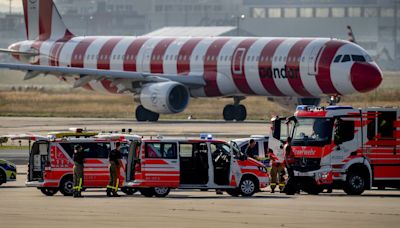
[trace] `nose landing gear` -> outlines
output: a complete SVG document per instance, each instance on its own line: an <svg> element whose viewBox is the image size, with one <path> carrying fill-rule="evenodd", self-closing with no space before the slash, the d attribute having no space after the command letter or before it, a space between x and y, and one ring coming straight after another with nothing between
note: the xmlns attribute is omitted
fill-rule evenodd
<svg viewBox="0 0 400 228"><path fill-rule="evenodd" d="M246 119L247 115L247 111L245 106L240 104L240 101L245 99L245 97L233 97L234 99L234 104L230 104L225 106L223 110L223 116L224 120L228 121L232 121L234 120L239 121L243 121Z"/></svg>

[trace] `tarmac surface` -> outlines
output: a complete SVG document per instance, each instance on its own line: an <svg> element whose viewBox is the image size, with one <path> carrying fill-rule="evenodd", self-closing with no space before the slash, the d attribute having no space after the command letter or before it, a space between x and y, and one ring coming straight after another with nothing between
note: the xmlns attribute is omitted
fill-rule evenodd
<svg viewBox="0 0 400 228"><path fill-rule="evenodd" d="M146 198L137 193L132 196L123 196L119 198L106 198L104 189L90 189L83 193L84 198L78 199L63 196L59 193L51 197L44 196L38 189L25 187L26 166L18 165L17 181L0 185L0 227L144 227L285 227L397 227L400 223L400 190L375 190L367 191L361 196L348 196L338 189L331 194L324 193L317 196L304 194L289 196L279 193L271 194L268 189L249 198L239 197L232 197L226 194L216 196L215 191L202 192L194 190L174 190L165 198ZM242 137L252 134L266 134L268 130L268 124L260 122L229 123L214 121L163 121L156 123L138 123L130 120L49 118L8 118L0 118L0 135L31 132L36 133L44 133L50 131L60 131L72 127L86 127L93 130L118 130L122 128L132 128L136 133L144 135L154 135L159 132L165 135L176 135L183 136L189 133L196 137L202 132L209 132L223 138ZM16 157L23 159L28 154L23 151L0 151L0 157L6 155L10 158Z"/></svg>

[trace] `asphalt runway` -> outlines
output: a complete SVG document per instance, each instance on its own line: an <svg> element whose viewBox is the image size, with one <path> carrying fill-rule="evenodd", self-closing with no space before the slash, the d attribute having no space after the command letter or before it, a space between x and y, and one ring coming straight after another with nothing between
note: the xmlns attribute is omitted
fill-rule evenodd
<svg viewBox="0 0 400 228"><path fill-rule="evenodd" d="M46 197L38 190L34 188L26 188L24 184L26 176L26 166L18 166L17 181L4 184L0 188L0 227L137 227L262 227L397 227L400 222L400 191L396 190L377 191L379 190L366 191L362 196L348 196L338 189L331 194L321 194L317 196L303 194L292 196L288 196L279 193L271 194L268 189L249 198L216 195L214 191L202 192L193 190L189 191L175 190L166 198L145 198L138 194L116 198L105 198L105 189L90 189L84 193L85 197L81 199L76 199L63 196L59 193L52 197ZM117 130L123 128L133 128L136 134L147 135L170 135L198 137L199 133L206 132L213 133L216 137L225 138L243 137L253 134L266 134L269 128L267 123L258 122L229 123L217 121L162 121L155 123L138 123L134 121L121 119L61 118L21 118L1 117L0 122L0 135L31 132L41 134L51 131L59 131L74 127L86 127L91 130ZM0 156L23 160L27 155L27 151L21 150L0 151Z"/></svg>
<svg viewBox="0 0 400 228"><path fill-rule="evenodd" d="M293 196L288 196L279 193L271 194L269 191L255 194L252 198L233 197L226 195L216 195L214 191L203 192L197 191L172 191L167 198L145 198L137 193L132 196L123 195L119 198L106 198L104 189L93 189L83 193L84 198L78 199L63 196L59 193L51 197L46 197L37 189L24 187L25 175L17 175L17 181L0 186L0 227L52 227L162 227L285 227L398 227L400 220L400 192L392 190L380 191L368 191L362 196L348 196L338 190L331 194L322 194L315 196L302 194Z"/></svg>

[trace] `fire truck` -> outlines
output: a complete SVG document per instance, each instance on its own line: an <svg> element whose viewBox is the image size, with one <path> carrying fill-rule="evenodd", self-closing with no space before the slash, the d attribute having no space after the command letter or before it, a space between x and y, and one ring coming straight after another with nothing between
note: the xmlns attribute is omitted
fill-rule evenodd
<svg viewBox="0 0 400 228"><path fill-rule="evenodd" d="M234 143L229 144L224 141L216 140L209 137L205 138L199 139L160 138L154 139L141 139L132 143L128 156L126 179L124 186L139 189L140 193L147 197L164 197L168 195L171 189L199 189L203 190L212 189L221 189L233 196L251 196L255 193L266 187L269 182L269 177L266 169L263 164L255 160L245 156Z"/></svg>
<svg viewBox="0 0 400 228"><path fill-rule="evenodd" d="M115 142L121 142L121 153L126 156L128 153L130 141L136 140L141 137L136 135L115 133L99 134L95 132L86 132L78 129L78 132L53 132L46 136L28 134L14 135L7 136L13 140L28 140L30 145L29 158L26 187L37 187L44 195L51 196L60 191L64 196L69 196L73 194L73 161L72 159L74 146L78 144L82 146L85 154L84 169L83 188L102 188L107 186L109 180L108 155L109 151L115 148ZM123 183L125 179L125 173L126 159L123 159L123 164L120 171L119 183ZM133 194L135 191L131 188L122 188L121 190L127 194Z"/></svg>
<svg viewBox="0 0 400 228"><path fill-rule="evenodd" d="M377 107L357 109L349 106L335 106L321 107L299 106L293 117L276 117L272 118L271 133L269 140L269 147L278 155L279 159L284 160L283 146L288 136L292 137L292 149L294 153L294 171L295 179L301 189L311 194L317 194L326 189L343 189L348 195L360 195L365 190L374 187L381 189L388 187L400 188L400 108L381 108ZM289 193L295 189L288 189Z"/></svg>

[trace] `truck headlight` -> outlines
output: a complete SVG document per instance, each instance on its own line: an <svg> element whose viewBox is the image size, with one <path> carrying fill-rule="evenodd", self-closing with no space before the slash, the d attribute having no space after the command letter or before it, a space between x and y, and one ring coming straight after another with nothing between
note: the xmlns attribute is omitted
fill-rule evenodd
<svg viewBox="0 0 400 228"><path fill-rule="evenodd" d="M266 173L268 173L266 168L263 166L258 166L259 171Z"/></svg>

